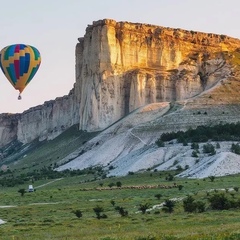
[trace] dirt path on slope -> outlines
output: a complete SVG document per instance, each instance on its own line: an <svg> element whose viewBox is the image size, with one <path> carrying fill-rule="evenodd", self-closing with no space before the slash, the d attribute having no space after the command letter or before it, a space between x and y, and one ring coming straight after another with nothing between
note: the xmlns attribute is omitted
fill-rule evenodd
<svg viewBox="0 0 240 240"><path fill-rule="evenodd" d="M47 183L40 185L34 188L36 189L40 188L52 183L63 179L64 178L58 178L60 179L56 179Z"/></svg>

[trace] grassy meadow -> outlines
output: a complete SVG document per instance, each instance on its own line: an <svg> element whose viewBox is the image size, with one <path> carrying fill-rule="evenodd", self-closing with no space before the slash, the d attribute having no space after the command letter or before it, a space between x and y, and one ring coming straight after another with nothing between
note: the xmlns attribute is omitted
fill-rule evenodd
<svg viewBox="0 0 240 240"><path fill-rule="evenodd" d="M34 187L43 186L36 189L36 191L31 193L26 192L22 197L18 190L22 188L27 188L26 184L17 186L0 189L0 218L7 223L0 225L0 240L7 240L48 240L64 240L73 240L77 239L88 240L129 240L186 239L200 239L204 240L221 239L240 239L240 210L237 208L225 210L212 210L207 199L211 196L221 192L230 199L240 199L240 193L231 189L240 185L240 175L215 178L213 182L209 179L190 179L176 178L171 181L165 179L168 173L160 172L145 172L117 178L106 178L102 180L94 180L94 176L78 176L63 178L53 182L47 179L33 182ZM197 200L205 202L206 211L199 213L188 213L183 210L183 199L190 195ZM174 199L175 205L172 213L165 212L162 208L153 207L162 203L167 199ZM144 186L156 186L176 186L171 188L150 188L136 189L129 186ZM100 206L105 217L98 219L93 209ZM139 209L140 204L148 204L149 210L144 215ZM121 207L129 213L122 217L116 209L116 205ZM122 190L114 186L110 188L108 184L121 182ZM74 211L81 210L82 217L77 217ZM160 200L154 195L161 194ZM181 191L177 186L183 185Z"/></svg>

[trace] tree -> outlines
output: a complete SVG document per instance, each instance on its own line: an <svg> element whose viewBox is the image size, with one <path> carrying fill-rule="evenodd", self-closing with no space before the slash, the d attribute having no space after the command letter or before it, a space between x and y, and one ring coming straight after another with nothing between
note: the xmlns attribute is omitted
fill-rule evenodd
<svg viewBox="0 0 240 240"><path fill-rule="evenodd" d="M198 155L197 151L193 151L192 153L192 157L197 158L198 156Z"/></svg>
<svg viewBox="0 0 240 240"><path fill-rule="evenodd" d="M127 216L128 216L128 211L124 210L124 208L119 206L117 206L116 205L115 210L117 210L122 217Z"/></svg>
<svg viewBox="0 0 240 240"><path fill-rule="evenodd" d="M26 190L24 189L19 189L18 191L21 195L21 197L22 195L23 197L26 192Z"/></svg>
<svg viewBox="0 0 240 240"><path fill-rule="evenodd" d="M173 181L174 180L174 176L172 174L168 174L168 177L167 175L165 179L169 181Z"/></svg>
<svg viewBox="0 0 240 240"><path fill-rule="evenodd" d="M182 191L183 185L178 185L179 192L181 189Z"/></svg>
<svg viewBox="0 0 240 240"><path fill-rule="evenodd" d="M163 205L163 211L170 213L172 213L174 210L175 202L169 199L165 200L165 201Z"/></svg>
<svg viewBox="0 0 240 240"><path fill-rule="evenodd" d="M116 186L119 187L123 186L122 185L122 184L119 180L117 183L116 181Z"/></svg>
<svg viewBox="0 0 240 240"><path fill-rule="evenodd" d="M103 215L100 214L104 211L103 207L101 207L97 205L94 209L93 207L93 211L95 212L97 219L104 218L105 218L106 215L105 214Z"/></svg>
<svg viewBox="0 0 240 240"><path fill-rule="evenodd" d="M155 142L158 147L164 147L165 145L165 143L160 139L159 139Z"/></svg>
<svg viewBox="0 0 240 240"><path fill-rule="evenodd" d="M208 199L210 203L211 208L214 210L226 210L230 208L231 207L231 203L226 196L222 193L218 194L215 194Z"/></svg>
<svg viewBox="0 0 240 240"><path fill-rule="evenodd" d="M82 216L82 211L80 210L76 210L72 212L77 216L75 217L81 218Z"/></svg>
<svg viewBox="0 0 240 240"><path fill-rule="evenodd" d="M213 155L217 154L216 153L214 146L210 143L206 143L208 144L203 145L203 152L206 153L207 153L212 156Z"/></svg>
<svg viewBox="0 0 240 240"><path fill-rule="evenodd" d="M191 144L191 149L198 150L199 148L199 144L194 142ZM197 151L196 150L196 152L197 152Z"/></svg>
<svg viewBox="0 0 240 240"><path fill-rule="evenodd" d="M209 176L210 181L213 182L215 180L215 176Z"/></svg>
<svg viewBox="0 0 240 240"><path fill-rule="evenodd" d="M155 196L159 201L162 196L162 194L158 193L159 194L155 194Z"/></svg>
<svg viewBox="0 0 240 240"><path fill-rule="evenodd" d="M198 212L201 213L205 211L205 203L201 201L196 201L196 204Z"/></svg>
<svg viewBox="0 0 240 240"><path fill-rule="evenodd" d="M182 143L183 143L183 146L188 146L188 143L186 139L184 139Z"/></svg>
<svg viewBox="0 0 240 240"><path fill-rule="evenodd" d="M115 187L115 183L110 183L108 185L111 189L114 185Z"/></svg>
<svg viewBox="0 0 240 240"><path fill-rule="evenodd" d="M113 205L111 206L115 206L115 202L116 201L112 200L109 202Z"/></svg>
<svg viewBox="0 0 240 240"><path fill-rule="evenodd" d="M195 199L191 196L188 196L187 198L183 200L183 207L185 212L191 213L196 211L197 207L195 201L194 203Z"/></svg>
<svg viewBox="0 0 240 240"><path fill-rule="evenodd" d="M148 203L143 203L145 204L140 204L138 210L139 210L143 213L141 214L145 214L147 209L150 208L150 204Z"/></svg>
<svg viewBox="0 0 240 240"><path fill-rule="evenodd" d="M233 189L237 192L238 192L239 188L240 187L234 187Z"/></svg>
<svg viewBox="0 0 240 240"><path fill-rule="evenodd" d="M184 169L180 166L182 165L177 165L176 168L177 171L182 171Z"/></svg>
<svg viewBox="0 0 240 240"><path fill-rule="evenodd" d="M183 205L184 211L190 213L194 212L198 212L200 213L205 211L205 203L201 201L195 201L195 199L191 196L189 196L183 200Z"/></svg>
<svg viewBox="0 0 240 240"><path fill-rule="evenodd" d="M238 143L236 144L233 143L231 149L232 152L236 154L240 155L240 145Z"/></svg>

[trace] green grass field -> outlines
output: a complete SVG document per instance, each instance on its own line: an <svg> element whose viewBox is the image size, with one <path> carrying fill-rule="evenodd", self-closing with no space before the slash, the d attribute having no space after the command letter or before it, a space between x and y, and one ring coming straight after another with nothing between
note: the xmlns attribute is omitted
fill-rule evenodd
<svg viewBox="0 0 240 240"><path fill-rule="evenodd" d="M95 176L80 176L61 179L39 188L34 193L25 193L23 197L17 190L28 187L24 185L10 188L0 188L0 206L14 206L7 208L0 208L0 219L8 222L0 226L0 239L5 240L16 239L33 240L59 239L114 240L134 240L181 239L200 239L204 240L221 239L240 239L240 213L239 209L221 210L211 210L206 198L216 193L222 192L230 198L239 199L240 195L237 191L231 191L227 189L240 186L240 175L217 178L212 182L208 179L203 180L183 179L165 180L166 173L161 172L146 172L119 178L108 178L96 181L89 181ZM188 213L184 212L182 199L191 194L195 199L206 201L206 211L202 213ZM177 198L173 213L166 213L160 208L156 208L144 214L138 210L140 204L147 203L152 207L172 198ZM183 185L182 191L177 188L165 189L160 188L148 189L123 189L128 186L159 185ZM102 207L107 218L97 219L93 209L97 206ZM128 216L123 217L116 211L115 206L121 206L128 211ZM122 182L122 190L113 187L111 191L107 184L118 182ZM34 182L35 187L53 180L42 180ZM83 216L79 218L72 211L81 210ZM107 190L97 190L101 183ZM163 196L159 200L154 196L159 193ZM116 202L114 207L111 201Z"/></svg>

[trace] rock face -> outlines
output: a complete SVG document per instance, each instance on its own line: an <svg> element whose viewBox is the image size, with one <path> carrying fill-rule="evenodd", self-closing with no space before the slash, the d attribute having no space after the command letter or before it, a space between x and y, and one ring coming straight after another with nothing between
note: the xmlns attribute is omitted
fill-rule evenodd
<svg viewBox="0 0 240 240"><path fill-rule="evenodd" d="M42 105L30 109L20 114L0 114L0 147L4 146L14 140L25 144L37 139L41 140L54 138L71 126L79 123L79 129L90 131L97 131L105 129L134 110L151 103L183 101L190 99L183 107L189 109L189 115L195 113L197 108L203 108L205 104L214 107L218 104L224 105L229 104L239 104L240 98L233 90L238 88L239 70L240 58L240 40L221 35L203 33L167 28L145 24L121 22L106 19L94 22L87 27L85 36L79 39L76 48L76 82L74 87L67 96L61 97L55 100L46 102ZM203 98L200 94L222 82L224 86L207 97ZM231 87L221 81L225 79L233 79ZM171 121L171 116L167 122Z"/></svg>
<svg viewBox="0 0 240 240"><path fill-rule="evenodd" d="M31 108L21 114L0 114L0 148L14 140L18 140L20 142L24 144L28 143L36 139L43 140L47 139L48 140L53 139L65 130L73 125L78 123L79 119L79 106L76 94L75 95L73 89L69 94L63 97L58 98L54 100L46 102L42 105Z"/></svg>
<svg viewBox="0 0 240 240"><path fill-rule="evenodd" d="M232 70L228 60L228 53L234 51L240 47L240 40L221 35L203 33L195 32L137 23L119 22L106 19L95 22L87 27L84 38L79 38L79 42L76 47L76 90L79 94L80 98L80 129L91 131L101 130L107 127L130 112L146 104L165 101L172 101L183 100L197 95L216 84L220 80L231 76Z"/></svg>
<svg viewBox="0 0 240 240"><path fill-rule="evenodd" d="M45 139L49 140L54 138L73 125L78 123L79 119L79 104L77 104L77 98L72 90L69 95L55 99L56 100L46 102L42 105L37 107L32 108L20 115L18 120L17 137L18 140L23 143L27 143L32 141L38 137L40 141Z"/></svg>
<svg viewBox="0 0 240 240"><path fill-rule="evenodd" d="M17 139L17 124L19 115L17 114L6 114L6 113L0 115L0 147L2 147L4 146L12 141Z"/></svg>

